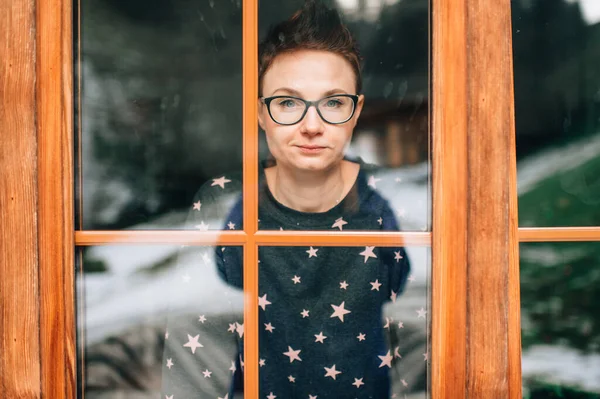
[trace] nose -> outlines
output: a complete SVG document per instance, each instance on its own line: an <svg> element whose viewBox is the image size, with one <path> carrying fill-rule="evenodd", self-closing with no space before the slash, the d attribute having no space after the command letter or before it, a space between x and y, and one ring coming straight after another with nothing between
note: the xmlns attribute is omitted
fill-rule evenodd
<svg viewBox="0 0 600 399"><path fill-rule="evenodd" d="M315 106L310 106L308 109L306 114L302 121L301 132L305 134L313 135L322 133L324 128L324 122L319 115Z"/></svg>

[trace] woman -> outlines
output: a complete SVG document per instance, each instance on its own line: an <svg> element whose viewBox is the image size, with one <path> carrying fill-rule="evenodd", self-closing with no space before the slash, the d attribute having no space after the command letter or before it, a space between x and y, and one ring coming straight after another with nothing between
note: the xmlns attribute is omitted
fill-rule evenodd
<svg viewBox="0 0 600 399"><path fill-rule="evenodd" d="M347 158L345 154L364 102L361 92L360 56L354 40L335 12L309 0L301 10L271 30L260 46L258 122L265 133L272 160L261 165L259 183L259 228L267 230L398 230L396 219L387 202L375 191L377 180L369 175L369 166L360 161ZM403 289L410 267L404 248L366 247L260 247L259 252L259 316L260 398L386 398L390 396L389 372L395 352L387 346L382 323L382 308L385 302L394 300ZM217 248L216 261L221 278L231 286L242 288L243 253L239 248ZM182 333L182 347L176 361L186 364L194 358L210 373L213 359L196 355L204 349L195 342L202 341L203 331ZM215 180L202 190L196 201L205 202L210 196L215 201L233 185L229 178ZM242 200L240 197L229 213L226 229L242 229ZM232 398L241 381L243 359L239 357L229 368L236 378L233 389L218 396ZM193 213L196 225L205 226L201 211ZM179 388L178 383L171 383L164 391L167 396ZM232 327L240 338L243 334L243 325L238 322ZM203 378L194 387L200 392ZM167 377L174 373L165 369ZM171 352L166 357L174 360Z"/></svg>

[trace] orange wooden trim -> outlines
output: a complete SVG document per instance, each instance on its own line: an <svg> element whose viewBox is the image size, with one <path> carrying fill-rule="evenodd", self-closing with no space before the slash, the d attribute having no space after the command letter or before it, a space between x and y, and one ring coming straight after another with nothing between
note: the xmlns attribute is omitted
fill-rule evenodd
<svg viewBox="0 0 600 399"><path fill-rule="evenodd" d="M330 246L364 246L368 245L379 246L431 246L431 232L391 232L353 231L343 232L303 231L257 231L254 236L254 244L260 246L307 246L311 245ZM212 231L202 232L194 231L124 230L122 231L75 231L74 246L110 245L115 244L162 244L211 245L246 245L249 239L244 231Z"/></svg>
<svg viewBox="0 0 600 399"><path fill-rule="evenodd" d="M0 1L0 318L0 397L5 398L41 398L40 349L40 326L38 258L37 225L38 214L36 104L36 37L35 2L30 0Z"/></svg>
<svg viewBox="0 0 600 399"><path fill-rule="evenodd" d="M258 0L245 0L242 7L243 53L242 51L243 85L243 208L244 230L246 234L246 241L243 260L245 301L244 302L244 323L245 327L244 348L244 397L258 398L259 392L259 370L258 278L258 250L255 240L254 234L258 229L258 117Z"/></svg>
<svg viewBox="0 0 600 399"><path fill-rule="evenodd" d="M230 245L244 245L247 241L246 234L242 231L188 231L182 230L178 231L142 230L125 230L121 231L75 231L75 246L87 246L117 244L170 244L203 245L219 245L223 246Z"/></svg>
<svg viewBox="0 0 600 399"><path fill-rule="evenodd" d="M508 220L508 307L508 373L509 399L522 399L522 375L521 364L522 354L521 329L520 274L518 212L517 170L516 151L516 143L514 105L514 90L512 40L511 14L510 5L508 5L508 28L507 32L509 45L508 50L508 65L511 72L509 78L509 125L508 162Z"/></svg>
<svg viewBox="0 0 600 399"><path fill-rule="evenodd" d="M38 223L40 303L41 388L43 396L73 398L76 390L74 280L73 199L73 136L72 39L72 7L70 1L56 0L36 3L37 23L37 117L38 139Z"/></svg>
<svg viewBox="0 0 600 399"><path fill-rule="evenodd" d="M367 231L363 232L357 231L335 232L301 231L260 231L255 234L257 244L264 246L307 246L311 245L328 246L388 246L430 246L431 242L431 233L425 232L371 232Z"/></svg>
<svg viewBox="0 0 600 399"><path fill-rule="evenodd" d="M509 312L514 310L514 303L509 296L519 289L515 272L517 268L515 254L518 243L513 230L516 225L516 207L510 197L516 195L514 190L515 176L511 176L513 156L514 124L511 47L511 18L510 1L466 0L467 44L468 169L467 272L468 301L467 306L467 396L477 398L508 398L519 392L521 383L514 387L519 378L509 378L511 356L508 349L515 348L515 342L509 343L509 339L514 339L512 322L514 318Z"/></svg>
<svg viewBox="0 0 600 399"><path fill-rule="evenodd" d="M431 397L437 399L454 399L466 397L466 324L467 280L466 275L467 253L467 102L466 5L465 0L432 0L432 47L431 126L433 160L432 269L431 388Z"/></svg>
<svg viewBox="0 0 600 399"><path fill-rule="evenodd" d="M584 241L600 241L600 227L554 227L550 228L518 228L518 238L520 242L561 242Z"/></svg>

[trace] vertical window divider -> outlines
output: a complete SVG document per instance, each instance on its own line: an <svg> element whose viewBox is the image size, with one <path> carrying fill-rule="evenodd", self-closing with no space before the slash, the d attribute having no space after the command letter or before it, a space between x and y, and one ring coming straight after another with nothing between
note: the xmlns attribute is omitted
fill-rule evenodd
<svg viewBox="0 0 600 399"><path fill-rule="evenodd" d="M243 47L242 56L243 92L243 227L247 237L243 254L244 322L244 391L248 398L258 398L259 393L258 374L259 361L258 352L259 341L258 336L258 248L255 235L258 229L258 125L257 121L258 87L258 0L244 0L242 9L243 15Z"/></svg>

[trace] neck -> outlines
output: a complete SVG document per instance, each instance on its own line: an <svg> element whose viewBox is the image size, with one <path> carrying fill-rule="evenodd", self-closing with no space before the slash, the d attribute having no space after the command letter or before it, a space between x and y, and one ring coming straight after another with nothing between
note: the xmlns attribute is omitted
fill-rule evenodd
<svg viewBox="0 0 600 399"><path fill-rule="evenodd" d="M343 198L348 191L346 174L341 162L340 166L316 174L312 172L303 172L293 171L279 165L275 166L271 173L271 179L267 179L273 196L281 203L290 208L303 212L324 212L336 206Z"/></svg>

